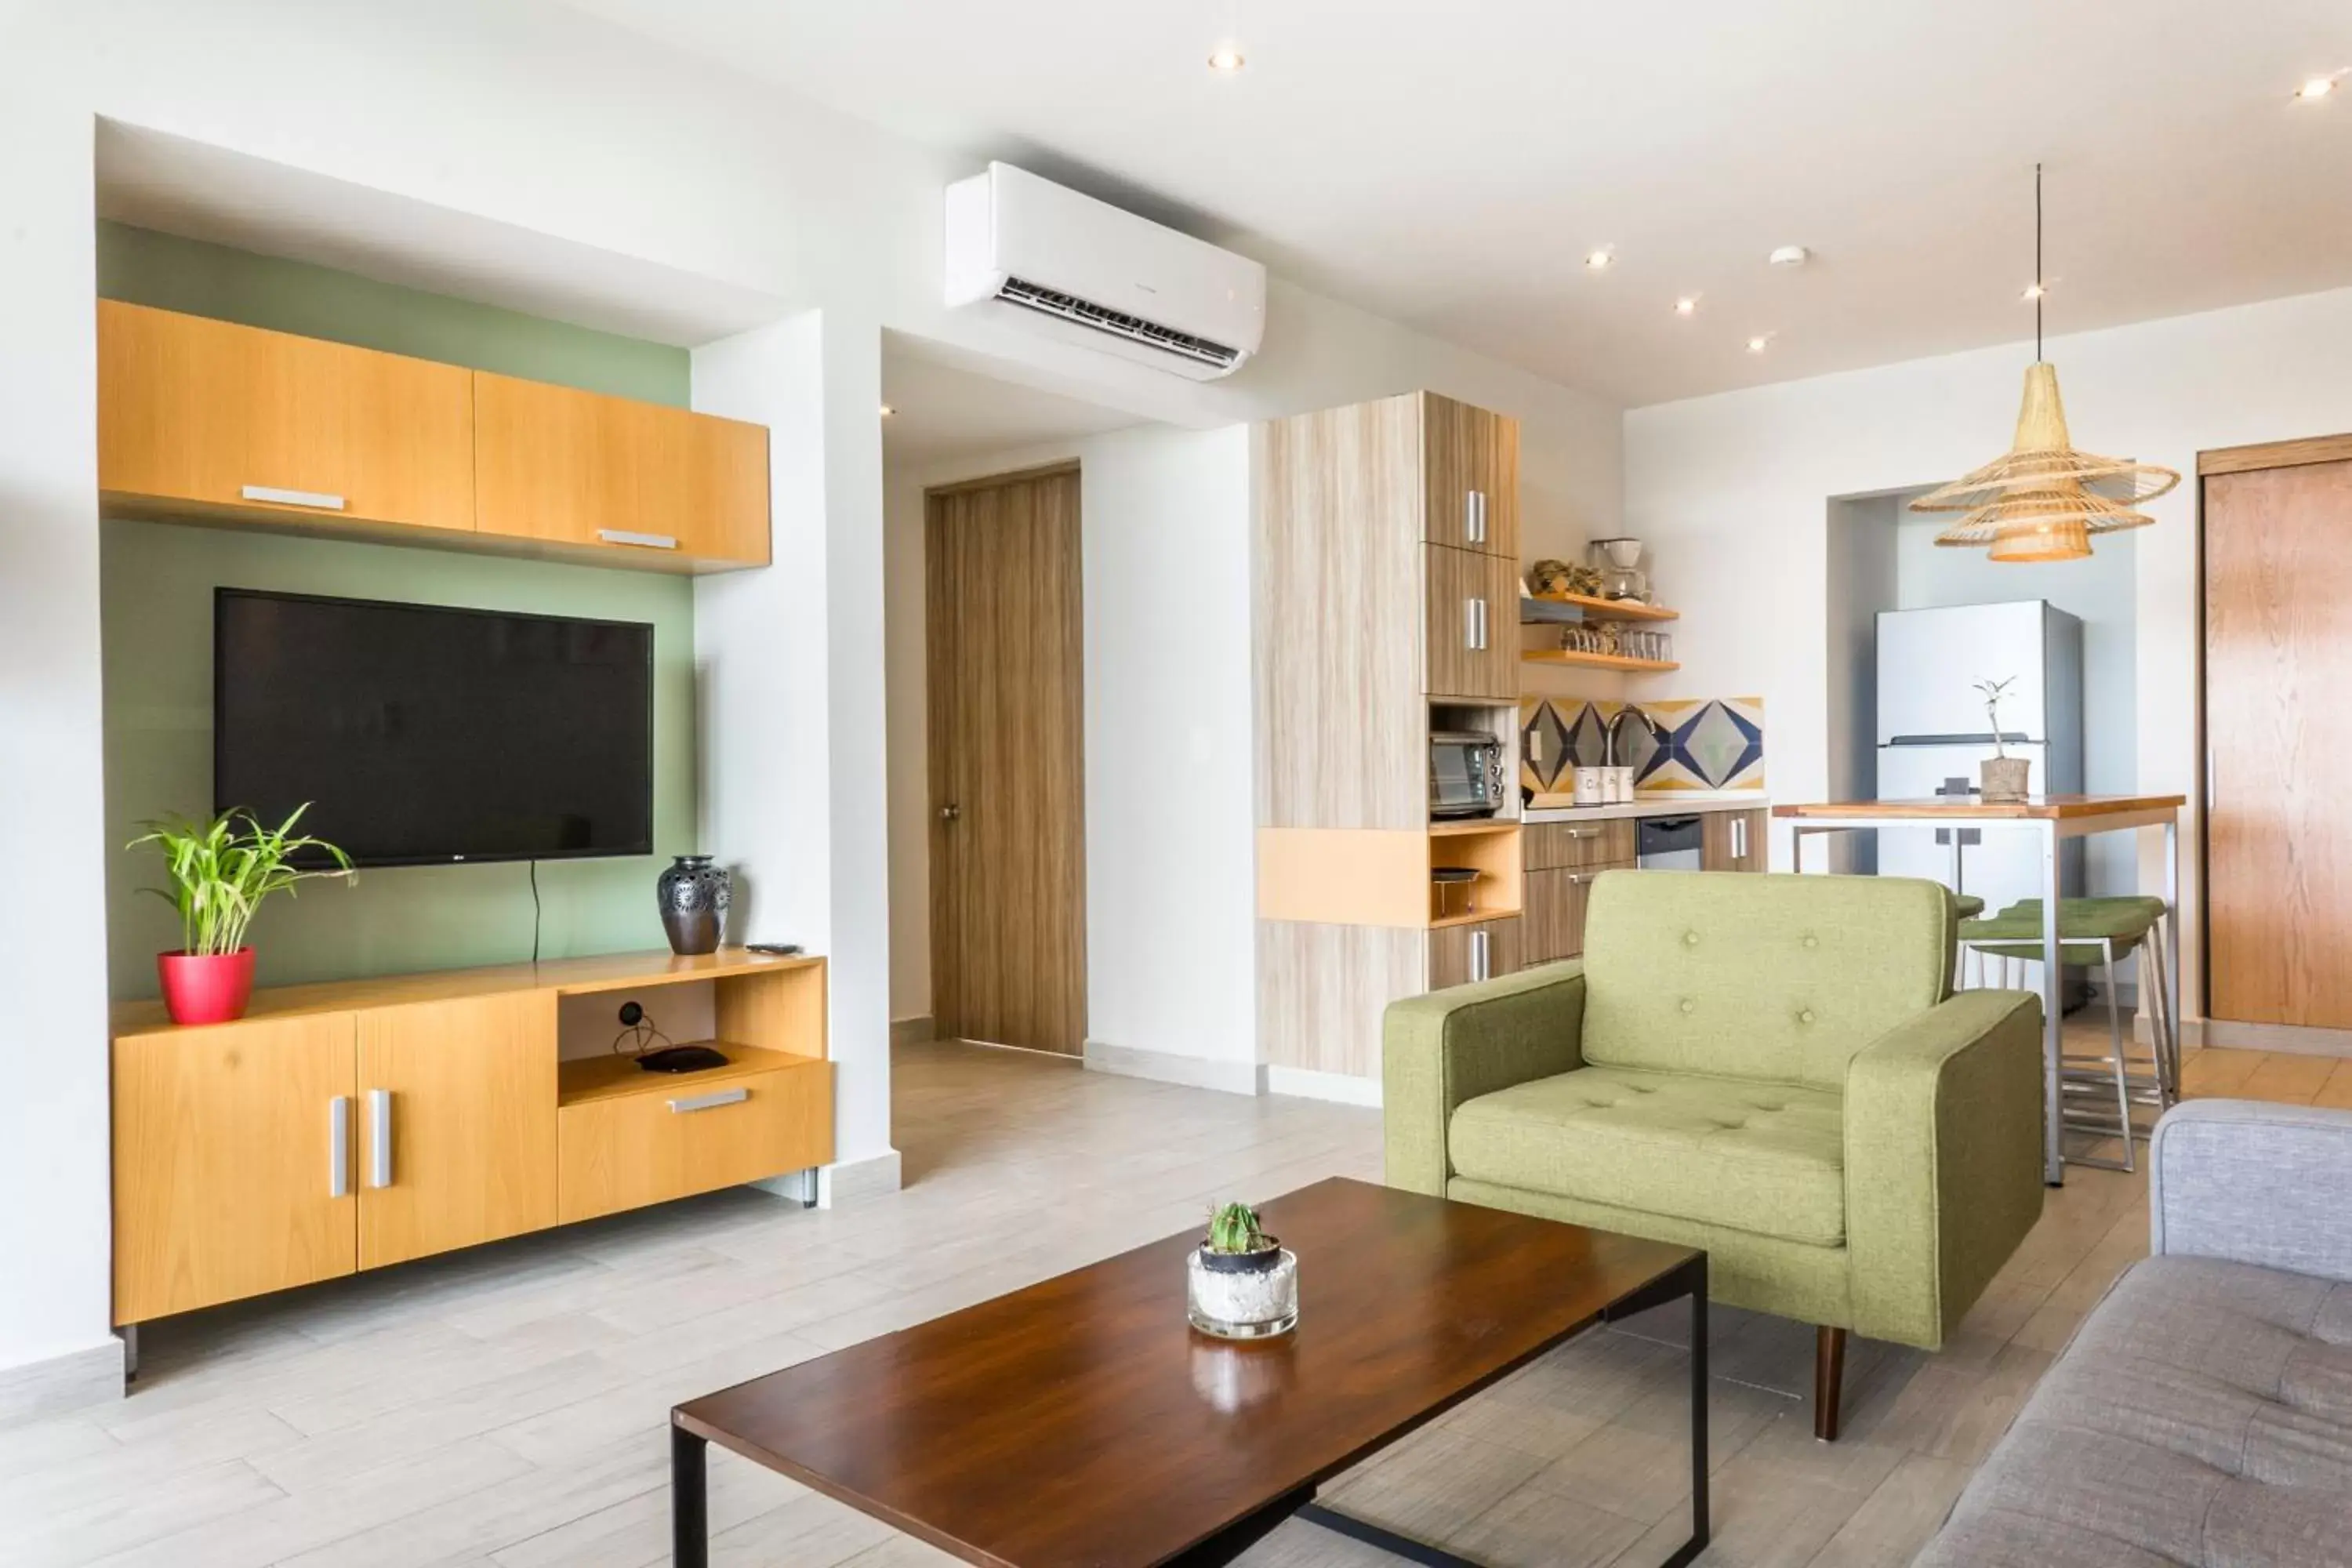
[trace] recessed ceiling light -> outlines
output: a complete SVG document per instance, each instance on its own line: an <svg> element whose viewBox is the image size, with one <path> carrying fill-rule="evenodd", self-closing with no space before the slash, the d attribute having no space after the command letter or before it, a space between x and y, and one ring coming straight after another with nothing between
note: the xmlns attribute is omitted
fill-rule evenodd
<svg viewBox="0 0 2352 1568"><path fill-rule="evenodd" d="M1766 351L1773 334L1768 333L1752 336L1746 341L1746 351L1752 354L1761 354Z"/></svg>
<svg viewBox="0 0 2352 1568"><path fill-rule="evenodd" d="M885 402L879 407L879 416L886 418L892 416L896 412L895 406Z"/></svg>
<svg viewBox="0 0 2352 1568"><path fill-rule="evenodd" d="M1698 297L1695 295L1686 295L1678 298L1674 304L1674 312L1679 316L1686 317L1694 315L1698 306Z"/></svg>
<svg viewBox="0 0 2352 1568"><path fill-rule="evenodd" d="M2335 90L2342 72L2315 77L2305 80L2295 91L2294 96L2297 100L2313 101L2326 98Z"/></svg>
<svg viewBox="0 0 2352 1568"><path fill-rule="evenodd" d="M1605 246L1591 250L1584 258L1584 265L1588 270L1596 271L1604 270L1612 265L1614 259L1613 247Z"/></svg>
<svg viewBox="0 0 2352 1568"><path fill-rule="evenodd" d="M1804 265L1810 258L1811 253L1807 247L1800 245L1786 245L1774 248L1768 257L1769 264L1777 267L1795 267Z"/></svg>
<svg viewBox="0 0 2352 1568"><path fill-rule="evenodd" d="M1245 58L1236 43L1227 42L1217 46L1208 57L1208 65L1213 70L1226 74L1237 73L1245 66Z"/></svg>

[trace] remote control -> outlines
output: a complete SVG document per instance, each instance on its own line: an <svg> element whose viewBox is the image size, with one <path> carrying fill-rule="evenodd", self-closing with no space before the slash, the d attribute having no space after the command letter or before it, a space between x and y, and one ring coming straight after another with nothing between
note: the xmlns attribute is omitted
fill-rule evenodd
<svg viewBox="0 0 2352 1568"><path fill-rule="evenodd" d="M747 944L747 952L775 956L793 956L801 954L803 951L801 945L796 943L753 942Z"/></svg>

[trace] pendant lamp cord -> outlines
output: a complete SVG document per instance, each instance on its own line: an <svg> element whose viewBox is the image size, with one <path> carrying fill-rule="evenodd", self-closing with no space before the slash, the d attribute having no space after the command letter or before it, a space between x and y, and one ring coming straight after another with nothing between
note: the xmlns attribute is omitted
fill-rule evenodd
<svg viewBox="0 0 2352 1568"><path fill-rule="evenodd" d="M2042 234L2042 166L2038 161L2035 167L2035 227L2034 300L2036 313L2036 363L2041 363L2043 357L2042 310L2045 292L2043 275Z"/></svg>

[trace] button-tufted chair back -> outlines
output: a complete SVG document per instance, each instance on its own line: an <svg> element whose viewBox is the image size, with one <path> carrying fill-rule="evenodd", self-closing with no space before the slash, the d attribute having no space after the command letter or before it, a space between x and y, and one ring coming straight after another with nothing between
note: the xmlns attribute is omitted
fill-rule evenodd
<svg viewBox="0 0 2352 1568"><path fill-rule="evenodd" d="M1937 882L1900 878L1615 870L1598 877L1592 889L1586 933L1583 1057L1595 1065L1742 1077L1840 1090L1849 1058L1890 1028L1947 997L1956 931L1948 892Z"/></svg>

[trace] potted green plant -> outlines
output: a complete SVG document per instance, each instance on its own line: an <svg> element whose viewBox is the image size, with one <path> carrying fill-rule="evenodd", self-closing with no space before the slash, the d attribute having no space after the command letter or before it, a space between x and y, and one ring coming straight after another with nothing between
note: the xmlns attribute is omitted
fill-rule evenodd
<svg viewBox="0 0 2352 1568"><path fill-rule="evenodd" d="M1188 1317L1195 1329L1223 1339L1253 1339L1282 1334L1294 1328L1297 1322L1297 1258L1263 1231L1254 1208L1234 1201L1213 1209L1207 1237L1188 1258Z"/></svg>
<svg viewBox="0 0 2352 1568"><path fill-rule="evenodd" d="M2027 798L2031 759L2007 757L1999 710L2017 677L1995 680L1986 679L1972 684L1984 697L1995 748L1995 758L1980 761L1980 795L1986 801L2013 801Z"/></svg>
<svg viewBox="0 0 2352 1568"><path fill-rule="evenodd" d="M255 954L245 940L250 921L266 898L314 877L352 875L351 858L339 847L293 831L310 803L303 804L275 828L266 827L245 808L232 808L204 823L180 816L142 823L147 831L126 847L155 845L163 854L169 889L147 889L173 904L181 920L184 947L157 956L160 981L168 1014L177 1025L232 1022L244 1014L251 991ZM334 869L300 869L289 862L305 850L316 851L335 863Z"/></svg>

